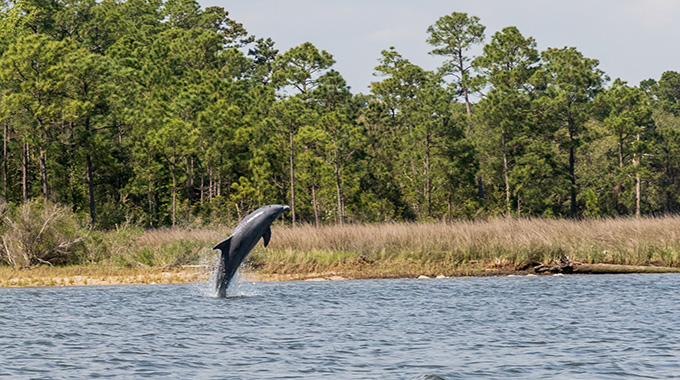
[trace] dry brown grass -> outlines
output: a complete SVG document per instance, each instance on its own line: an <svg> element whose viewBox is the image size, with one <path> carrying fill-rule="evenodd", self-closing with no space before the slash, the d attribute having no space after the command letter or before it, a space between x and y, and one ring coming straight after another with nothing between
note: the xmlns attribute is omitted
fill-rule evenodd
<svg viewBox="0 0 680 380"><path fill-rule="evenodd" d="M171 244L179 240L186 240L203 244L211 248L218 242L228 237L230 228L189 229L173 228L163 228L145 231L142 235L138 237L136 242L138 247L151 246L160 246L164 244Z"/></svg>
<svg viewBox="0 0 680 380"><path fill-rule="evenodd" d="M36 201L23 204L9 211L4 208L4 201L0 206L0 212L2 219L2 230L0 236L0 262L4 262L16 267L30 267L41 263L54 264L75 264L84 250L84 244L78 233L82 230L68 208L50 203L46 204Z"/></svg>
<svg viewBox="0 0 680 380"><path fill-rule="evenodd" d="M533 263L547 263L564 254L573 260L585 263L604 263L638 265L680 266L680 217L584 220L518 219L499 219L487 221L464 221L446 224L441 223L327 226L318 229L312 226L302 226L295 228L275 228L269 248L256 247L251 259L255 268L268 273L313 272L333 272L346 276L389 277L412 276L421 274L436 275L496 274L525 268Z"/></svg>
<svg viewBox="0 0 680 380"><path fill-rule="evenodd" d="M314 227L308 224L292 228L274 225L270 244L266 249L259 243L246 261L246 270L259 279L303 279L313 277L375 278L431 276L492 275L516 273L530 268L531 264L546 264L565 254L572 260L588 264L604 263L613 264L680 267L680 217L583 220L521 219L498 219L486 221L461 221L452 223L382 224ZM22 283L35 284L60 284L61 278L87 277L90 285L97 276L105 281L128 283L190 282L207 280L210 272L204 269L193 277L181 273L183 264L211 264L216 254L211 248L228 235L232 227L204 229L163 229L147 231L124 238L106 237L101 240L110 254L104 264L63 268L53 267L15 272L8 268L0 268L0 287ZM116 262L125 264L123 268L115 266Z"/></svg>

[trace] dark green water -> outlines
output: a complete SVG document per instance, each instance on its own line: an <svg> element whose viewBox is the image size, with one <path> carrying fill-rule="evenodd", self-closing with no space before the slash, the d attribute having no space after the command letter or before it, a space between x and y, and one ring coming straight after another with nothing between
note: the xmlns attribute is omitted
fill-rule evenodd
<svg viewBox="0 0 680 380"><path fill-rule="evenodd" d="M0 378L17 379L143 378L198 379L397 379L539 378L594 379L680 378L680 274L646 275L478 278L317 282L246 283L231 291L234 296L224 299L211 298L208 285L151 285L95 287L0 289Z"/></svg>

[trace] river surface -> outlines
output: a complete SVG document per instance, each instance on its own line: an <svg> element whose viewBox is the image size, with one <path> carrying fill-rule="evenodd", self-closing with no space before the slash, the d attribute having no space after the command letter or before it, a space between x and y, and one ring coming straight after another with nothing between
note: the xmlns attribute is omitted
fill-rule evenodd
<svg viewBox="0 0 680 380"><path fill-rule="evenodd" d="M562 276L382 280L360 281L240 283L226 300L212 297L207 284L101 286L0 289L0 378L19 379L161 378L166 379L369 379L565 378L569 379L680 378L680 274Z"/></svg>

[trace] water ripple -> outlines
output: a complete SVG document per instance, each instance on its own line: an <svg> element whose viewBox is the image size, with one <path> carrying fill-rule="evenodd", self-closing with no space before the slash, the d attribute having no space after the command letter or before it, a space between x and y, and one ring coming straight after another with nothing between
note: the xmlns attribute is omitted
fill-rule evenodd
<svg viewBox="0 0 680 380"><path fill-rule="evenodd" d="M395 379L540 378L605 379L680 378L679 310L678 275L619 275L615 276L590 276L486 278L320 282L258 283L240 282L225 299L213 298L209 285L145 285L98 287L0 289L0 378L94 378L319 379L328 378Z"/></svg>

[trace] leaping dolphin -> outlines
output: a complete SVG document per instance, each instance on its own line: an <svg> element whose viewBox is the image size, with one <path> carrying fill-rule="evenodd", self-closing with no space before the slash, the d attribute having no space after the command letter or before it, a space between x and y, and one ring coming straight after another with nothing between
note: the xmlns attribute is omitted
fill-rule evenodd
<svg viewBox="0 0 680 380"><path fill-rule="evenodd" d="M216 296L222 298L226 297L226 291L229 284L241 263L258 242L261 237L264 239L264 246L267 246L271 238L271 231L270 226L279 215L290 209L288 206L276 205L268 205L257 209L239 223L228 238L216 245L213 249L218 249L222 252L214 275L216 291Z"/></svg>

